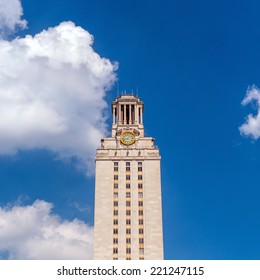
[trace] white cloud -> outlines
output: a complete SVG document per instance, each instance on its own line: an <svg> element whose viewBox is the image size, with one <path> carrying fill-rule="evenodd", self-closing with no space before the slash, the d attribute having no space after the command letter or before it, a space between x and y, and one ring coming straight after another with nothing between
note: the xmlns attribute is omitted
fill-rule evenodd
<svg viewBox="0 0 260 280"><path fill-rule="evenodd" d="M1 114L0 123L0 154L11 154L20 149L46 148L58 153L60 157L65 158L75 156L85 163L93 157L96 148L106 131L104 111L108 104L104 101L106 90L110 88L116 79L115 71L118 65L111 63L108 59L100 57L92 48L93 36L82 28L77 26L72 22L64 22L57 26L41 32L33 37L28 35L24 38L17 38L11 41L0 40L0 110Z"/></svg>
<svg viewBox="0 0 260 280"><path fill-rule="evenodd" d="M16 206L4 208L0 208L0 253L7 253L9 259L92 259L93 241L93 228L83 222L76 219L70 222L61 220L60 217L51 213L52 204L46 202L41 200L36 200L33 205L25 206Z"/></svg>
<svg viewBox="0 0 260 280"><path fill-rule="evenodd" d="M1 37L4 33L9 32L14 32L16 28L16 27L25 28L26 28L27 24L26 20L22 19L23 11L20 0L0 0L0 33Z"/></svg>
<svg viewBox="0 0 260 280"><path fill-rule="evenodd" d="M247 94L242 102L243 107L244 106L250 103L255 102L257 111L256 115L249 114L246 119L246 121L239 129L241 134L244 135L249 136L256 140L256 139L260 138L260 91L256 86L252 86L247 90Z"/></svg>

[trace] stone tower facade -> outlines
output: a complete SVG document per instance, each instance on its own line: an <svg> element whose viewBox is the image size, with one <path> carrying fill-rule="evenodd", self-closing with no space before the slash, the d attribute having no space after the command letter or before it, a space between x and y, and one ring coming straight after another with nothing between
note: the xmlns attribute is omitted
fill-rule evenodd
<svg viewBox="0 0 260 280"><path fill-rule="evenodd" d="M101 140L101 146L96 151L95 196L94 246L94 259L105 260L113 260L163 259L163 245L162 222L160 165L160 158L159 150L154 144L154 138L144 136L143 113L144 105L140 98L130 94L123 94L112 103L113 120L111 137L105 138Z"/></svg>

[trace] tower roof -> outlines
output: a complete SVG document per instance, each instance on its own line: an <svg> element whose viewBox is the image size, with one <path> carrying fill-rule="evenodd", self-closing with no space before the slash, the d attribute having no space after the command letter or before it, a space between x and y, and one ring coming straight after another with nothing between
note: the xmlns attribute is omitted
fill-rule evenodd
<svg viewBox="0 0 260 280"><path fill-rule="evenodd" d="M134 95L134 94L127 93L123 93L112 102L112 106L116 104L117 103L125 102L123 103L131 102L129 103L135 102L139 104L142 104L143 106L143 103L139 97Z"/></svg>

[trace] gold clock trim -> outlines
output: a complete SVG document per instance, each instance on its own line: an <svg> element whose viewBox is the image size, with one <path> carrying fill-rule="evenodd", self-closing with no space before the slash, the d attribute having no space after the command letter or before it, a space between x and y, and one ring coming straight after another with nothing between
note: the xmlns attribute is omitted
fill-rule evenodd
<svg viewBox="0 0 260 280"><path fill-rule="evenodd" d="M125 145L129 145L128 146L133 144L136 140L135 135L132 131L125 131L121 133L120 138L121 143ZM124 136L128 134L131 134L133 137L131 141L128 141L130 142L124 140Z"/></svg>

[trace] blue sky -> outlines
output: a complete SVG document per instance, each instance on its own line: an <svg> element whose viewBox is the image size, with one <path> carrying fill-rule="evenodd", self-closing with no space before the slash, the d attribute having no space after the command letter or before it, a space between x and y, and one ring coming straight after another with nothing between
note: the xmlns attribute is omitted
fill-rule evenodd
<svg viewBox="0 0 260 280"><path fill-rule="evenodd" d="M83 104L96 106L93 112L99 130L86 134L88 146L73 140L85 136L82 130L95 127L96 123L85 123L84 118L91 118L86 112L78 119L69 104L82 111L78 97L58 96L55 100L62 103L63 116L69 118L67 124L70 129L60 138L52 136L65 128L61 125L52 127L52 122L45 130L37 129L42 123L36 124L28 133L27 126L21 123L21 130L17 130L15 121L2 131L2 139L9 130L15 130L17 142L10 138L8 143L0 148L0 205L3 215L14 213L14 209L27 209L30 205L34 209L44 209L49 220L55 214L55 224L61 226L68 220L71 227L75 218L82 221L79 225L90 231L93 225L94 206L94 182L92 157L95 150L93 141L108 133L111 126L110 103L117 95L116 74L120 91L137 91L145 104L144 119L146 135L154 137L162 155L162 182L165 259L260 259L260 142L260 122L258 116L260 94L257 88L260 84L259 66L260 62L260 43L259 18L260 4L256 1L190 1L118 1L58 0L54 1L22 0L23 17L28 23L26 29L16 28L16 34L10 26L2 39L9 42L17 36L21 39L28 34L33 36L50 27L58 27L60 23L70 21L94 36L93 50L87 50L92 58L93 52L108 59L107 72L97 77L89 70L67 70L64 64L72 65L75 60L62 61L61 71L64 75L66 84L67 75L78 75L84 80L85 74L94 86L90 90L89 99ZM40 60L35 61L39 66L20 59L18 50L23 54L19 41L13 44L17 62L28 67L46 75L19 78L30 82L33 100L37 84L48 84L50 88L64 90L60 85L56 85L41 67L48 67ZM0 246L0 258L33 258L33 254L22 255L16 246ZM0 65L11 70L11 60L5 61ZM60 44L60 53L71 56ZM6 236L0 234L0 243L7 242ZM250 113L255 120L253 124L246 118ZM70 139L59 147L60 139ZM21 244L8 239L9 244ZM37 199L43 203L34 206ZM8 107L11 111L21 107ZM71 32L77 32L70 24ZM73 83L67 86L73 91ZM12 84L10 92L16 91ZM73 45L76 51L83 50ZM79 62L85 60L79 55ZM243 103L247 93L248 101ZM239 129L242 125L249 123L244 128ZM51 211L48 202L54 206ZM100 90L94 91L101 83ZM79 119L79 127L74 125ZM43 254L39 258L49 258ZM74 132L76 137L69 138Z"/></svg>

